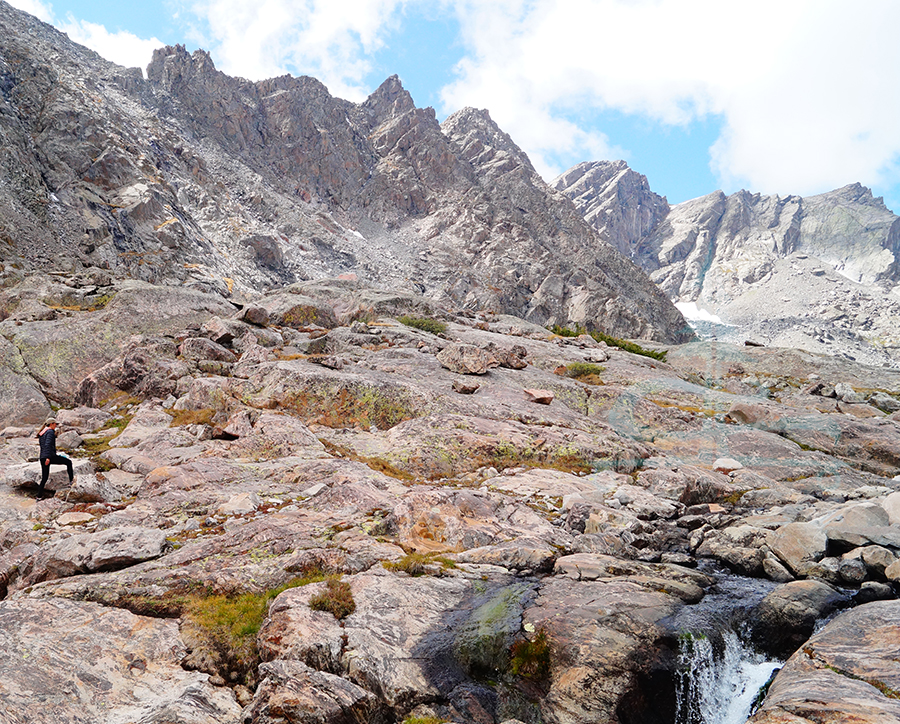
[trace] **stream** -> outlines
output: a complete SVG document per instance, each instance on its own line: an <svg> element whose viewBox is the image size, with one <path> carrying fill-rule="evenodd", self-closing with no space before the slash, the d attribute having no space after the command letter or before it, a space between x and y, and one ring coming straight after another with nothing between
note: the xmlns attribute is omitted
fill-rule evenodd
<svg viewBox="0 0 900 724"><path fill-rule="evenodd" d="M674 629L679 635L679 671L676 680L676 709L675 724L744 724L753 711L761 690L783 663L769 658L753 650L745 623L746 612L760 601L776 585L768 581L746 578L715 570L717 582L698 605L685 607L674 619Z"/></svg>

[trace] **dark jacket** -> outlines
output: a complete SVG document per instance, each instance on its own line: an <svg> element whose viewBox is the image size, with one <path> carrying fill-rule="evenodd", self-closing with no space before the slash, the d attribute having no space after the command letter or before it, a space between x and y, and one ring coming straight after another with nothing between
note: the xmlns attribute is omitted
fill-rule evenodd
<svg viewBox="0 0 900 724"><path fill-rule="evenodd" d="M52 428L48 428L39 436L40 446L40 452L39 456L41 459L52 458L56 457L56 433Z"/></svg>

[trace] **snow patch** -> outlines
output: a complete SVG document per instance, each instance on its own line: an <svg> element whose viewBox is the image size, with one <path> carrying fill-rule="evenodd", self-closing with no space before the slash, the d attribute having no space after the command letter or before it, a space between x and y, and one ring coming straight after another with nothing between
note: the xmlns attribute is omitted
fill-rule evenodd
<svg viewBox="0 0 900 724"><path fill-rule="evenodd" d="M725 324L718 315L715 315L704 309L699 307L695 302L676 302L675 306L688 321L701 321L710 322L718 324Z"/></svg>

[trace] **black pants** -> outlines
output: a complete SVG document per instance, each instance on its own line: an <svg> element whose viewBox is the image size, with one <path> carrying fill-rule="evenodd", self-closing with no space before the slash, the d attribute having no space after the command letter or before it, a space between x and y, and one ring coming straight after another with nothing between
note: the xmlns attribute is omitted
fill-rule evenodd
<svg viewBox="0 0 900 724"><path fill-rule="evenodd" d="M71 459L55 454L52 458L40 458L41 472L41 476L40 489L43 490L48 479L50 469L50 465L66 465L70 484L73 479L73 468Z"/></svg>

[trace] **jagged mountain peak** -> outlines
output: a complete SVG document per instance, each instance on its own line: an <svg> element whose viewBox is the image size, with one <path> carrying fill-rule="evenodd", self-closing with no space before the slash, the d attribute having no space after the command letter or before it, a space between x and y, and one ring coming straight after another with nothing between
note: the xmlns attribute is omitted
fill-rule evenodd
<svg viewBox="0 0 900 724"><path fill-rule="evenodd" d="M395 117L416 109L416 107L411 95L403 86L397 75L392 75L383 82L367 99L363 104L363 108L370 113L375 125L384 121L391 117Z"/></svg>
<svg viewBox="0 0 900 724"><path fill-rule="evenodd" d="M636 230L622 210L641 208L646 195L636 194L618 161L574 166L555 182L604 238L617 239L619 248L634 259L675 302L694 304L732 326L715 328L720 338L735 340L744 335L787 346L800 346L813 351L846 355L872 363L900 364L893 350L900 342L895 320L900 311L900 302L891 290L900 288L900 220L866 187L856 182L830 192L807 197L768 195L744 189L726 196L721 190L670 207L653 222Z"/></svg>
<svg viewBox="0 0 900 724"><path fill-rule="evenodd" d="M542 182L526 155L484 110L465 108L438 125L433 109L418 109L397 76L388 77L361 105L336 98L317 79L288 76L253 82L219 72L208 53L171 45L156 51L145 79L113 65L69 62L82 51L49 26L40 28L36 43L7 11L0 57L13 45L20 60L7 75L18 91L3 99L0 130L8 141L0 174L13 183L0 184L0 234L23 264L94 266L155 283L180 283L244 297L291 282L354 273L362 282L419 292L452 305L516 313L538 323L581 324L621 336L647 336L674 342L688 337L682 317L642 272L607 248L571 205ZM20 101L43 98L41 119Z"/></svg>

